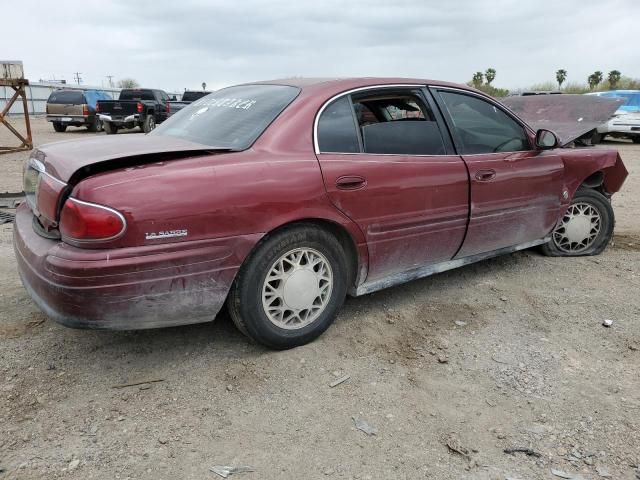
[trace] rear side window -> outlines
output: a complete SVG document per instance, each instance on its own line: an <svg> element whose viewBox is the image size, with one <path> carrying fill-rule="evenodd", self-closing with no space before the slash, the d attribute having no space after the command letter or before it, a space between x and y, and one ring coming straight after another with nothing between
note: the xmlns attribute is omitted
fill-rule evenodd
<svg viewBox="0 0 640 480"><path fill-rule="evenodd" d="M49 97L47 103L54 104L74 104L79 105L85 103L84 94L80 91L54 91Z"/></svg>
<svg viewBox="0 0 640 480"><path fill-rule="evenodd" d="M357 131L352 110L350 98L346 96L334 101L326 107L319 118L317 130L319 151L326 153L356 153L360 151Z"/></svg>
<svg viewBox="0 0 640 480"><path fill-rule="evenodd" d="M300 91L297 87L278 85L242 85L219 90L192 103L173 115L149 134L175 137L201 144L235 150L247 149L263 132L276 117L296 98Z"/></svg>
<svg viewBox="0 0 640 480"><path fill-rule="evenodd" d="M354 98L354 106L363 144L364 152L374 154L409 155L445 155L445 148L438 124L432 111L418 95L410 91L405 93L381 91Z"/></svg>
<svg viewBox="0 0 640 480"><path fill-rule="evenodd" d="M119 97L119 100L155 100L154 94L152 90L122 90Z"/></svg>
<svg viewBox="0 0 640 480"><path fill-rule="evenodd" d="M463 154L476 154L523 151L530 150L529 140L523 126L495 105L478 97L464 94L441 90L439 93L445 104L453 124L455 135Z"/></svg>

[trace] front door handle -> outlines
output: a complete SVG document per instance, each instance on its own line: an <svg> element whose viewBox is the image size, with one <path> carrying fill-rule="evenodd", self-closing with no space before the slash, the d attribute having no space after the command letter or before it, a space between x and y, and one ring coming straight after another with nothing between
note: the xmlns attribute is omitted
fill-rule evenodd
<svg viewBox="0 0 640 480"><path fill-rule="evenodd" d="M494 179L496 175L496 174L495 170L491 169L486 169L488 170L480 170L476 172L475 176L476 180L481 181L490 181Z"/></svg>
<svg viewBox="0 0 640 480"><path fill-rule="evenodd" d="M346 176L342 176L336 179L336 187L341 190L356 190L362 188L366 186L366 180L364 177L356 175L348 175Z"/></svg>

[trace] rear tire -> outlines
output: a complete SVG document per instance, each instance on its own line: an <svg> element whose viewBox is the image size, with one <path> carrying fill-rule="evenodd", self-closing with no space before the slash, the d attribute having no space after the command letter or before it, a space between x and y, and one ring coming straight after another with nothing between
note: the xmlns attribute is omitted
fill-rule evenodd
<svg viewBox="0 0 640 480"><path fill-rule="evenodd" d="M604 135L599 133L596 131L595 130L591 137L591 144L594 145L600 144L604 137Z"/></svg>
<svg viewBox="0 0 640 480"><path fill-rule="evenodd" d="M561 256L565 257L597 255L603 252L609 243L613 234L615 219L610 200L596 190L586 188L578 190L562 219L551 234L551 240L541 248L543 254L550 256Z"/></svg>
<svg viewBox="0 0 640 480"><path fill-rule="evenodd" d="M106 133L107 134L116 134L118 131L118 127L112 123L110 122L103 122L103 126Z"/></svg>
<svg viewBox="0 0 640 480"><path fill-rule="evenodd" d="M632 137L632 142L635 144L640 144L640 136L636 136Z"/></svg>
<svg viewBox="0 0 640 480"><path fill-rule="evenodd" d="M90 132L95 133L101 130L102 128L100 119L96 116L92 122L87 126L87 130Z"/></svg>
<svg viewBox="0 0 640 480"><path fill-rule="evenodd" d="M145 118L142 125L142 129L145 134L151 132L155 127L156 126L155 119L153 115L149 114Z"/></svg>
<svg viewBox="0 0 640 480"><path fill-rule="evenodd" d="M340 242L328 232L311 225L302 224L281 230L263 240L243 264L232 286L227 303L231 317L239 330L253 340L273 349L288 349L311 342L325 331L334 320L346 296L348 274L346 256Z"/></svg>
<svg viewBox="0 0 640 480"><path fill-rule="evenodd" d="M65 125L59 122L53 122L53 127L56 132L60 132L61 133L66 131L67 127L67 125Z"/></svg>

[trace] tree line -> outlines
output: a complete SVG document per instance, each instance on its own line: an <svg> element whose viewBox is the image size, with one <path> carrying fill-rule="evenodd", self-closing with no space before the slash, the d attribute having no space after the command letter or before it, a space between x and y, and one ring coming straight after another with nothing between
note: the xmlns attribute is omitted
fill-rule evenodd
<svg viewBox="0 0 640 480"><path fill-rule="evenodd" d="M557 69L556 74L557 89L553 82L547 82L540 84L534 85L524 91L543 91L560 90L566 93L586 93L592 91L597 91L621 89L640 89L640 80L630 78L623 76L619 70L611 70L605 77L602 71L597 70L588 76L586 84L576 83L566 83L568 75L567 69ZM508 96L509 90L494 87L493 83L498 72L493 68L488 68L484 72L478 71L474 73L471 80L466 84L495 97Z"/></svg>

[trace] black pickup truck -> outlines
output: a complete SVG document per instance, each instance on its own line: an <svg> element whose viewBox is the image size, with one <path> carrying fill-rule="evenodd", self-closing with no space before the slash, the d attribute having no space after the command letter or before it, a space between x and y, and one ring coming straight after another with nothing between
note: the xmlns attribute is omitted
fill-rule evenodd
<svg viewBox="0 0 640 480"><path fill-rule="evenodd" d="M116 134L119 128L134 128L138 125L146 134L154 129L156 125L163 122L169 115L169 97L165 91L154 89L122 89L118 100L102 100L97 102L97 111L107 134Z"/></svg>
<svg viewBox="0 0 640 480"><path fill-rule="evenodd" d="M185 91L182 96L181 101L169 101L170 116L176 113L188 105L197 100L211 93L210 91Z"/></svg>

